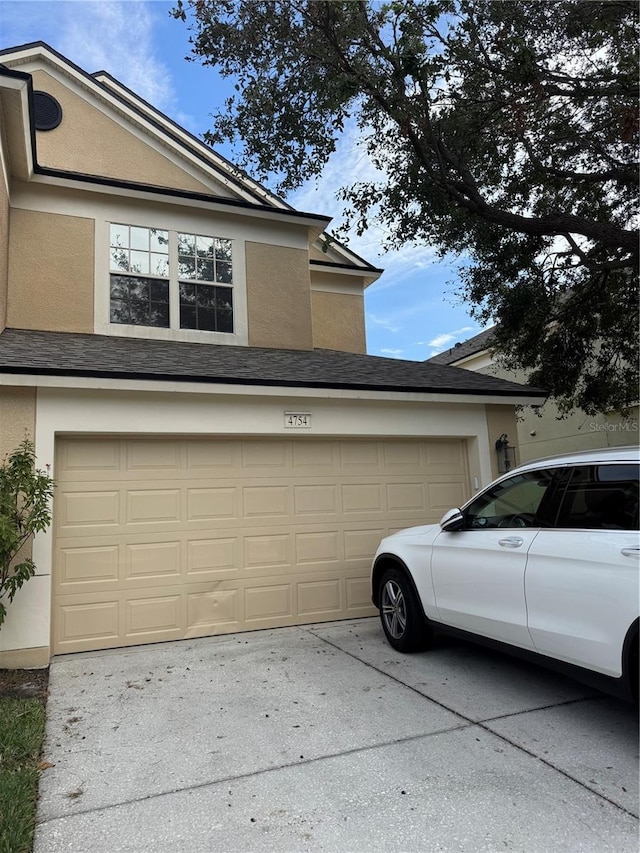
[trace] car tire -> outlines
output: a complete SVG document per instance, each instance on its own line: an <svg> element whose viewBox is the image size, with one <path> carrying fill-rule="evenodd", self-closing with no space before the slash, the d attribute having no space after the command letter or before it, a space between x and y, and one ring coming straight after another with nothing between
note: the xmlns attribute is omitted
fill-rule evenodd
<svg viewBox="0 0 640 853"><path fill-rule="evenodd" d="M629 658L629 670L628 674L629 686L629 691L634 702L637 708L640 704L639 693L639 682L640 678L639 665L639 651L638 634L633 641Z"/></svg>
<svg viewBox="0 0 640 853"><path fill-rule="evenodd" d="M432 636L413 588L404 572L395 568L389 568L383 575L379 586L380 617L384 633L391 646L401 652L408 653L424 650L431 644Z"/></svg>

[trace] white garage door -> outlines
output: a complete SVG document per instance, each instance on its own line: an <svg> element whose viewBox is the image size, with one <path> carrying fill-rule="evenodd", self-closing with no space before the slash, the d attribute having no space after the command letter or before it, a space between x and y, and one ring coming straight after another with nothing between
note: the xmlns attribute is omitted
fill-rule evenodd
<svg viewBox="0 0 640 853"><path fill-rule="evenodd" d="M372 557L381 537L405 526L438 520L446 509L462 503L468 492L465 442L461 440L435 440L179 439L137 438L68 438L58 442L54 512L53 653L72 652L372 615L368 577Z"/></svg>

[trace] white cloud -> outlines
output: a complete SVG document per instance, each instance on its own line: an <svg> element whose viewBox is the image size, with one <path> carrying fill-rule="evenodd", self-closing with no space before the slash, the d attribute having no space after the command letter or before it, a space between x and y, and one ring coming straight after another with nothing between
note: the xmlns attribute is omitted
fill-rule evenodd
<svg viewBox="0 0 640 853"><path fill-rule="evenodd" d="M373 325L379 326L390 332L394 333L400 331L400 327L392 322L390 318L379 317L371 313L367 313L367 322Z"/></svg>
<svg viewBox="0 0 640 853"><path fill-rule="evenodd" d="M475 331L473 326L466 326L451 332L441 333L426 343L426 345L433 348L432 356L446 349L448 344L458 340L459 337L464 334ZM425 342L420 342L420 345L425 345Z"/></svg>
<svg viewBox="0 0 640 853"><path fill-rule="evenodd" d="M175 102L175 95L170 74L167 68L157 56L154 35L154 20L148 3L136 0L128 2L82 2L82 14L74 14L74 8L81 4L71 3L67 9L58 49L90 73L100 70L106 70L142 97L164 112Z"/></svg>
<svg viewBox="0 0 640 853"><path fill-rule="evenodd" d="M334 217L329 229L336 230L343 222L343 203L337 199L337 192L345 186L358 182L374 182L385 177L373 164L367 154L355 122L350 122L338 142L334 153L318 178L309 181L286 200L299 210L326 214ZM349 248L370 262L385 269L385 274L380 282L373 285L377 290L396 286L404 280L441 262L436 253L436 249L430 246L408 244L396 250L383 251L382 247L388 235L373 215L366 233L360 236L352 232L348 241Z"/></svg>
<svg viewBox="0 0 640 853"><path fill-rule="evenodd" d="M2 46L7 47L39 39L45 41L90 74L104 69L160 110L168 112L176 105L177 98L170 72L159 55L155 30L158 20L158 4L139 0L89 0L48 2L16 2L0 0L0 20L2 32Z"/></svg>
<svg viewBox="0 0 640 853"><path fill-rule="evenodd" d="M395 358L402 354L405 351L402 349L382 348L379 350L380 354L388 355Z"/></svg>

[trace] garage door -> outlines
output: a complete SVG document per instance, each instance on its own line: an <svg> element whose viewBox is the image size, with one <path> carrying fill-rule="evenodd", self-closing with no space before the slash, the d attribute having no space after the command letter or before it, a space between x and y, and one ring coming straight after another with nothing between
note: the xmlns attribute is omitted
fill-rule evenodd
<svg viewBox="0 0 640 853"><path fill-rule="evenodd" d="M53 617L53 653L81 651L371 615L369 576L371 559L381 537L400 528L439 519L445 510L461 503L468 493L465 442L457 440L428 441L346 440L159 439L149 438L75 438L58 441L54 514Z"/></svg>

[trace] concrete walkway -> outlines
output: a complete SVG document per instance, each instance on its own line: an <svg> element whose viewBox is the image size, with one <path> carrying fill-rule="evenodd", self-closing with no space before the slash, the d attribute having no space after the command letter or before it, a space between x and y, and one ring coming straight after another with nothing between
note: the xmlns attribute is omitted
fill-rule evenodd
<svg viewBox="0 0 640 853"><path fill-rule="evenodd" d="M243 851L417 851L638 852L638 730L635 709L556 675L474 646L447 640L436 650L415 656L401 656L386 644L377 620L367 619L61 657L52 661L45 759L55 765L42 773L35 852L233 853Z"/></svg>

